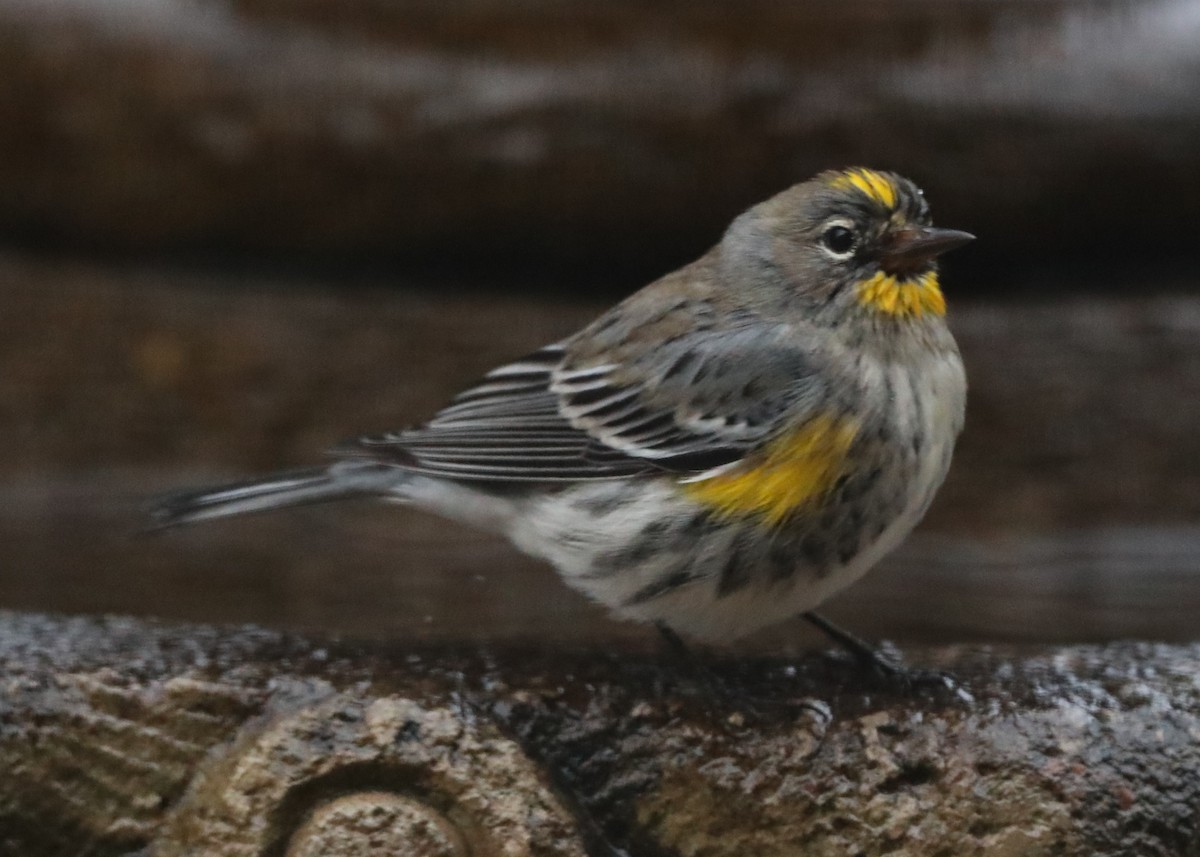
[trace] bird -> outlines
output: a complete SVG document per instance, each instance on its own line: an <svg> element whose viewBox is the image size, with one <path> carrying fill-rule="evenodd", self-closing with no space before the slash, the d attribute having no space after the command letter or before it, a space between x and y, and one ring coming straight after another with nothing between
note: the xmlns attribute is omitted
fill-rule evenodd
<svg viewBox="0 0 1200 857"><path fill-rule="evenodd" d="M373 497L410 505L507 537L517 549L554 565L563 580L620 618L654 624L670 638L722 644L795 616L804 616L853 649L865 644L820 617L814 609L862 576L905 538L922 518L947 474L964 418L967 386L963 362L949 327L937 257L974 239L968 232L935 227L919 186L894 172L854 167L820 173L744 211L705 255L636 291L574 334L491 370L423 424L342 443L325 464L214 488L176 492L153 500L149 513L156 528L345 498Z"/></svg>

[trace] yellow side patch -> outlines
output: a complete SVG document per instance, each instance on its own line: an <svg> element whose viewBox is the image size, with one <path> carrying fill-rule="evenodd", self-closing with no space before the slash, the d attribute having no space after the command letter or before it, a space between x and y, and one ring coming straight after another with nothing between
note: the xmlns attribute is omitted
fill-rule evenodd
<svg viewBox="0 0 1200 857"><path fill-rule="evenodd" d="M927 313L944 317L946 310L945 299L940 287L936 272L927 272L911 280L900 280L894 276L881 271L857 285L857 297L860 304L894 317L918 317Z"/></svg>
<svg viewBox="0 0 1200 857"><path fill-rule="evenodd" d="M898 197L897 190L893 182L886 176L876 171L864 168L854 168L846 171L835 178L832 183L832 187L846 189L853 188L858 190L875 202L880 204L889 209L895 208Z"/></svg>
<svg viewBox="0 0 1200 857"><path fill-rule="evenodd" d="M798 430L771 443L757 463L716 475L705 480L683 484L683 488L689 496L725 515L759 515L769 524L777 524L794 512L815 505L835 483L841 474L846 455L857 432L857 426L849 422L840 422L828 417L820 417L812 420Z"/></svg>

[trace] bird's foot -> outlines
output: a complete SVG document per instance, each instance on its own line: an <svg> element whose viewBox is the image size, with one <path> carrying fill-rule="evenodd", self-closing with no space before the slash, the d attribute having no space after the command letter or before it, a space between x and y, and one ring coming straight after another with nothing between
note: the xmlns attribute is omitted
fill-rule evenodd
<svg viewBox="0 0 1200 857"><path fill-rule="evenodd" d="M952 673L946 671L915 668L904 665L898 657L873 646L815 613L809 612L802 616L849 653L860 666L898 690L909 693L923 691L951 694L964 702L972 702L973 698Z"/></svg>

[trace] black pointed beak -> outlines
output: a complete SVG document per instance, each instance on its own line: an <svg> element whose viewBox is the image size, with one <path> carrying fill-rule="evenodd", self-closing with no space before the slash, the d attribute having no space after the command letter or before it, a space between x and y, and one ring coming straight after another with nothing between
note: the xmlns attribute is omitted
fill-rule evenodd
<svg viewBox="0 0 1200 857"><path fill-rule="evenodd" d="M931 260L944 253L964 245L974 240L975 236L964 231L929 227L904 227L893 231L885 247L882 259L882 267L888 271L909 271L921 268Z"/></svg>

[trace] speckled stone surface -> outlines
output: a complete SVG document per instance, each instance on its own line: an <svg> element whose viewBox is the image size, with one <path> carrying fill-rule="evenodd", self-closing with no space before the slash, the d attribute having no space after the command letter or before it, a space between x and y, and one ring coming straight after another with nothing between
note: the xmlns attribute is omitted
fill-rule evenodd
<svg viewBox="0 0 1200 857"><path fill-rule="evenodd" d="M291 857L392 854L415 855L744 855L1056 855L1060 857L1194 857L1200 840L1200 647L1129 644L1034 651L942 649L910 654L957 673L958 690L900 690L832 658L711 660L708 665L725 690L718 698L676 665L639 655L371 647L287 637L259 630L164 626L120 619L67 619L8 613L0 619L0 853L39 857L80 853Z"/></svg>

